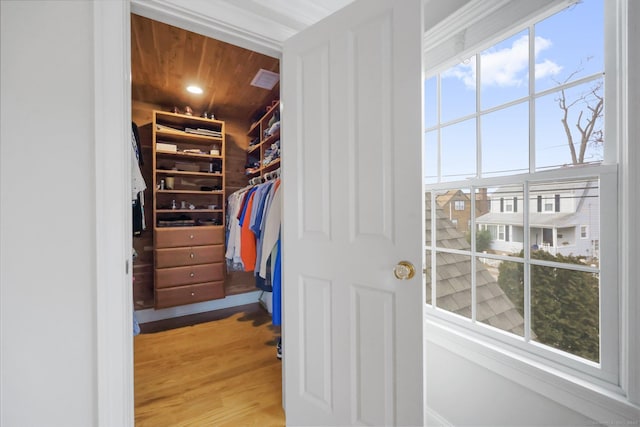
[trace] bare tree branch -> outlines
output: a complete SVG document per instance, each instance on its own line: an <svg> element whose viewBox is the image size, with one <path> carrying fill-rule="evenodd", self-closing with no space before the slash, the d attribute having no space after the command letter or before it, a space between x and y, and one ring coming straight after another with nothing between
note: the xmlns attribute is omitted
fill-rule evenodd
<svg viewBox="0 0 640 427"><path fill-rule="evenodd" d="M599 120L602 116L604 107L604 101L601 93L603 82L599 81L588 91L583 93L571 102L567 101L565 90L561 89L559 97L556 100L562 112L561 122L563 126L567 139L573 165L584 163L587 147L591 144L603 144L603 134L602 129L596 129ZM575 126L578 132L580 145L578 155L575 150L574 139L569 123L569 113L572 108L579 106L579 104L584 104L583 109L579 111L576 121ZM568 77L565 83L578 73L582 69L578 69Z"/></svg>

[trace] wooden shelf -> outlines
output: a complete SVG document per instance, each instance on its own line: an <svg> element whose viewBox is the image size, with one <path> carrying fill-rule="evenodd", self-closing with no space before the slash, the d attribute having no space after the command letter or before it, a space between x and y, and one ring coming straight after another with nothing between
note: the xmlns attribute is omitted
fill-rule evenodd
<svg viewBox="0 0 640 427"><path fill-rule="evenodd" d="M184 176L201 177L210 178L223 177L222 173L203 172L199 172L181 171L173 170L160 169L156 170L157 175L158 174L177 176Z"/></svg>
<svg viewBox="0 0 640 427"><path fill-rule="evenodd" d="M266 130L270 129L269 123L275 114L279 113L280 103L278 100L274 105L272 105L260 119L251 126L247 134L251 139L260 138L260 142L247 148L247 163L259 162L259 167L245 170L245 174L248 178L252 178L262 176L267 172L273 171L276 167L280 165L280 158L276 159L264 167L263 162L267 151L273 143L280 139L280 128L276 129L272 135L264 136Z"/></svg>
<svg viewBox="0 0 640 427"><path fill-rule="evenodd" d="M174 141L176 137L182 140L188 140L196 143L200 142L205 143L218 142L222 142L224 138L220 137L192 133L179 130L161 129L157 129L156 133L158 136L158 142L163 142L165 137L172 142Z"/></svg>
<svg viewBox="0 0 640 427"><path fill-rule="evenodd" d="M279 139L280 135L280 130L278 129L275 133L269 136L263 140L261 144L266 147L268 148L271 144Z"/></svg>
<svg viewBox="0 0 640 427"><path fill-rule="evenodd" d="M219 155L200 154L192 153L175 152L167 151L161 151L157 150L156 153L157 156L168 157L173 157L189 159L200 159L204 160L219 159L223 159L223 156Z"/></svg>
<svg viewBox="0 0 640 427"><path fill-rule="evenodd" d="M199 230L216 230L224 226L222 225L197 225L193 224L195 225L173 226L167 226L157 227L158 229L171 231L169 230L179 230L192 229L196 228Z"/></svg>
<svg viewBox="0 0 640 427"><path fill-rule="evenodd" d="M156 212L159 213L220 213L224 210L220 209L157 209Z"/></svg>
<svg viewBox="0 0 640 427"><path fill-rule="evenodd" d="M155 192L158 194L186 194L207 195L224 195L224 191L220 190L213 191L191 190L170 190L164 189L166 190L156 190Z"/></svg>

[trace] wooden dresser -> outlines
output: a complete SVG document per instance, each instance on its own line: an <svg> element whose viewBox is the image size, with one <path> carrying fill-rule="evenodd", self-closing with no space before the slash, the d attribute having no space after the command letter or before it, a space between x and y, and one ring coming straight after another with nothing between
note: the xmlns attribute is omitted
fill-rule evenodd
<svg viewBox="0 0 640 427"><path fill-rule="evenodd" d="M224 297L224 227L210 227L191 227L164 229L156 229L155 256L155 308L161 308L210 300Z"/></svg>

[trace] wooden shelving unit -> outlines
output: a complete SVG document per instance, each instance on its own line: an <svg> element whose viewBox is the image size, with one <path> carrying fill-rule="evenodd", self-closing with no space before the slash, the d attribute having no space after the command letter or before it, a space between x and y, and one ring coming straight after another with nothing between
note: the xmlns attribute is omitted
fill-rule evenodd
<svg viewBox="0 0 640 427"><path fill-rule="evenodd" d="M276 142L279 146L280 140L280 101L276 101L259 120L253 123L247 134L252 143L247 150L247 165L255 164L254 168L248 168L246 174L249 178L260 177L280 167L280 159L279 155L273 158L269 162L269 151Z"/></svg>
<svg viewBox="0 0 640 427"><path fill-rule="evenodd" d="M155 308L161 308L223 298L225 270L224 264L225 178L225 123L220 121L154 110L152 139L153 167L154 286Z"/></svg>

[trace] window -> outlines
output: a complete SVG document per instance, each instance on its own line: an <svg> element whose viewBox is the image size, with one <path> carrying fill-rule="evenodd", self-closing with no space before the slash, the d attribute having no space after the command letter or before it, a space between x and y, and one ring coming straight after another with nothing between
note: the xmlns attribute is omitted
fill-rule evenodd
<svg viewBox="0 0 640 427"><path fill-rule="evenodd" d="M605 300L615 297L617 284L600 286L616 274L600 263L600 253L616 251L615 239L602 239L600 229L616 230L617 214L601 215L601 206L615 206L617 174L615 150L618 141L606 139L604 104L604 0L585 0L537 20L466 54L462 62L437 66L426 72L425 91L425 133L425 186L428 220L432 221L426 247L430 269L428 314L495 338L559 364L602 378L612 378L611 372L617 372L617 351L606 346L617 335L617 313L601 313ZM446 223L447 217L434 202L435 194L458 189L471 196L468 245L461 237L454 242ZM485 248L481 238L486 234L490 238ZM575 237L578 226L581 239Z"/></svg>
<svg viewBox="0 0 640 427"><path fill-rule="evenodd" d="M549 200L546 200L544 206L544 211L546 212L550 212L554 211L554 208L555 206L553 202Z"/></svg>
<svg viewBox="0 0 640 427"><path fill-rule="evenodd" d="M465 201L461 201L457 200L459 201L455 201L455 205L454 209L457 211L463 211L465 208Z"/></svg>
<svg viewBox="0 0 640 427"><path fill-rule="evenodd" d="M503 225L498 225L498 240L500 240L504 241L505 239L505 226Z"/></svg>
<svg viewBox="0 0 640 427"><path fill-rule="evenodd" d="M583 239L587 239L589 238L588 231L588 226L586 225L581 225L580 228L580 238Z"/></svg>
<svg viewBox="0 0 640 427"><path fill-rule="evenodd" d="M507 200L506 202L505 211L508 212L514 212L514 207L513 200Z"/></svg>

